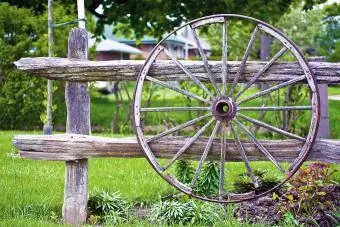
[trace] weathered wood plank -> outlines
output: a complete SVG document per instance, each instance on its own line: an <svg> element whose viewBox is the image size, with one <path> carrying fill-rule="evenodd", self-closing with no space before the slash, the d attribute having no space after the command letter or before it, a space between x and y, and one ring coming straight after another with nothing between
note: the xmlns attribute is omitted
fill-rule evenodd
<svg viewBox="0 0 340 227"><path fill-rule="evenodd" d="M38 58L22 58L14 63L19 69L36 76L57 80L84 81L114 81L125 80L136 81L140 69L144 61L123 60L117 61L93 61L83 60L73 61L63 58L53 58L42 57ZM303 74L303 72L297 63L288 63L281 62L273 65L264 75L259 78L259 82L280 81L284 81L292 79ZM319 83L340 83L340 63L316 62L309 62L311 69ZM172 61L157 61L150 69L150 76L160 80L172 80L176 78L187 80L188 78L182 70ZM202 81L210 81L207 74L202 61L181 61L184 66ZM247 82L251 77L252 73L258 72L266 62L247 62L244 72L239 82ZM228 62L228 83L232 82L237 72L240 62ZM222 67L221 61L211 61L209 62L213 76L220 78ZM221 79L217 82L222 83Z"/></svg>
<svg viewBox="0 0 340 227"><path fill-rule="evenodd" d="M87 212L87 204L88 164L88 160L84 158L77 160L67 160L66 163L65 190L64 194L63 215L64 223L74 225L79 225L86 222ZM67 81L65 89L65 98L67 110L67 116L66 133L72 133L89 135L90 131L90 99L88 91L88 82L81 82ZM87 59L88 44L87 33L85 29L81 28L75 28L71 30L68 45L68 59Z"/></svg>
<svg viewBox="0 0 340 227"><path fill-rule="evenodd" d="M140 146L135 138L112 138L71 134L61 134L57 135L19 135L14 137L13 142L14 146L20 150L22 157L33 159L50 160L73 160L81 158L100 157L140 158L145 156ZM340 140L320 140L315 143L307 160L314 160L335 163L340 163ZM291 161L296 158L303 143L293 140L278 140L274 141L260 141L266 147L278 161ZM172 157L185 143L185 139L180 137L173 137L170 139L164 138L150 144L151 148L156 151L160 151L155 153L157 157L168 159ZM207 141L207 137L198 140L183 154L182 158L192 159L196 160L200 158L205 145ZM267 160L251 142L242 141L249 160ZM235 141L227 140L227 152L226 161L242 161L241 157L234 142ZM213 160L219 160L220 156L220 141L216 139L208 155L208 159Z"/></svg>

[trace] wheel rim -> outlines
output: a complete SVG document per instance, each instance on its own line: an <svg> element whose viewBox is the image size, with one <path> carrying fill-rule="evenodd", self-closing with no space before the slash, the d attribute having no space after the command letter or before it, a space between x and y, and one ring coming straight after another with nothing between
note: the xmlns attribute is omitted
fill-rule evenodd
<svg viewBox="0 0 340 227"><path fill-rule="evenodd" d="M310 151L315 139L319 121L319 98L315 80L303 55L295 44L279 31L266 23L246 16L229 14L221 14L200 18L192 21L176 29L156 45L144 64L138 78L134 96L134 122L137 138L149 162L159 175L169 183L181 191L191 196L208 201L224 203L238 202L260 197L274 190L286 182L300 167ZM247 152L237 130L242 131L259 151L263 155L280 171L286 175L281 182L264 192L258 193L246 193L238 195L228 193L224 190L225 184L225 172L227 133L229 132L245 165L247 171L255 187L259 184L247 156ZM191 30L210 83L209 87L199 79L164 47L163 43L177 31L185 27L188 26ZM247 122L270 131L304 143L297 157L288 169L284 169L271 153L240 120ZM227 49L227 22L231 18L236 18L252 21L255 25L236 75L232 80L228 78ZM283 82L243 98L241 97L286 51L290 51L303 71L303 75ZM311 117L307 136L303 137L250 117L244 114L248 111L310 111ZM251 78L241 89L237 89L244 70L252 47L259 31L269 34L284 45L258 72L253 74ZM306 79L311 96L310 105L302 106L243 106L243 104L295 84ZM176 107L142 107L142 100L143 86L145 81L161 86L204 104L204 106ZM152 77L148 76L149 71L160 53L165 54L170 60L184 72L188 79L200 89L206 96L204 97ZM222 53L221 78L215 78L210 69L208 60L196 31L197 28L217 23L222 23ZM141 117L142 113L159 112L177 112L181 111L208 111L205 115L199 116L149 137L144 132ZM213 127L198 163L190 184L185 184L177 180L173 175L167 171L205 132L208 128ZM217 138L221 146L221 152L219 170L218 193L210 196L202 195L197 192L195 187L205 161L213 143L216 143ZM207 120L206 124L200 126L196 132L186 140L184 144L174 156L165 164L160 163L150 145L160 139L193 125L202 120ZM232 81L230 87L227 86L228 81ZM222 85L219 89L219 81Z"/></svg>

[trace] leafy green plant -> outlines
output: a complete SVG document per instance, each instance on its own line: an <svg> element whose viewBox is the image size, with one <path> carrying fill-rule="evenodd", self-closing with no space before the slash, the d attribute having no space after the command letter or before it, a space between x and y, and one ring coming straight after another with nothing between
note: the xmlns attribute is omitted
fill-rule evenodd
<svg viewBox="0 0 340 227"><path fill-rule="evenodd" d="M88 201L89 221L93 223L90 224L95 224L99 222L102 222L110 224L116 224L121 223L127 221L129 214L129 209L128 202L122 198L119 192L110 193L106 191L102 190L97 190L90 196Z"/></svg>
<svg viewBox="0 0 340 227"><path fill-rule="evenodd" d="M259 184L259 187L255 188L255 187L249 174L247 173L243 173L236 177L233 184L234 188L235 193L244 193L252 191L266 191L271 188L272 188L280 182L276 177L270 176L267 172L259 170L254 170L254 174Z"/></svg>
<svg viewBox="0 0 340 227"><path fill-rule="evenodd" d="M218 192L219 178L219 163L211 161L209 161L203 165L202 170L197 181L195 188L196 191L201 194L207 196L215 194ZM176 163L175 171L175 175L179 181L180 181L185 184L190 184L192 180L195 171L193 165L187 160L181 160Z"/></svg>
<svg viewBox="0 0 340 227"><path fill-rule="evenodd" d="M160 201L152 206L151 211L150 221L155 223L172 224L184 224L191 221L190 220L192 211L190 210L190 206L188 206L188 203L182 203L178 201Z"/></svg>
<svg viewBox="0 0 340 227"><path fill-rule="evenodd" d="M123 223L127 221L128 220L128 216L125 215L124 212L120 211L111 211L111 212L103 217L103 220L105 224L110 224L114 225Z"/></svg>
<svg viewBox="0 0 340 227"><path fill-rule="evenodd" d="M202 171L198 179L197 186L196 190L200 193L207 196L212 195L218 193L219 181L219 177L220 171L218 162L209 161L203 166Z"/></svg>
<svg viewBox="0 0 340 227"><path fill-rule="evenodd" d="M293 213L288 212L283 215L284 224L287 226L299 226L299 221L295 219L293 215L291 214Z"/></svg>
<svg viewBox="0 0 340 227"><path fill-rule="evenodd" d="M331 176L335 171L330 170L330 164L316 162L318 163L313 163L299 170L298 174L289 181L288 186L281 196L274 194L273 198L277 200L277 208L279 213L284 216L288 213L291 213L293 217L301 223L309 224L330 225L334 224L335 217L332 217L331 213L337 211L336 204L337 198L337 191L336 182L331 181Z"/></svg>
<svg viewBox="0 0 340 227"><path fill-rule="evenodd" d="M187 202L182 202L173 200L171 201L161 201L153 205L151 209L150 221L154 223L165 224L198 224L211 225L217 222L220 222L225 213L224 207L209 203L201 202L195 202L191 200Z"/></svg>
<svg viewBox="0 0 340 227"><path fill-rule="evenodd" d="M179 181L185 184L189 184L191 182L194 172L194 168L190 162L191 161L185 160L180 160L176 163L175 170L175 175Z"/></svg>
<svg viewBox="0 0 340 227"><path fill-rule="evenodd" d="M218 205L210 203L203 202L199 202L201 203L191 201L192 213L191 221L189 221L193 224L199 224L212 225L215 223L223 221L224 216L225 214L225 210L223 206Z"/></svg>

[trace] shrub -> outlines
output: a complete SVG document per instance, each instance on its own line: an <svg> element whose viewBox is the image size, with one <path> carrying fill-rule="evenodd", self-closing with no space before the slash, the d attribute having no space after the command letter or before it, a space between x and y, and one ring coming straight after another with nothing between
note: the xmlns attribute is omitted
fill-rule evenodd
<svg viewBox="0 0 340 227"><path fill-rule="evenodd" d="M291 216L298 221L307 225L313 225L330 226L337 223L335 215L333 215L336 211L339 204L335 204L339 201L339 189L335 182L331 181L331 176L335 171L330 170L330 164L321 163L313 163L306 167L300 169L297 175L290 180L287 188L281 196L274 194L273 198L277 200L277 209L279 213L285 217Z"/></svg>
<svg viewBox="0 0 340 227"><path fill-rule="evenodd" d="M122 198L119 192L110 193L106 191L102 190L96 190L89 198L88 202L89 222L92 224L96 224L102 222L109 224L118 224L127 221L129 214L129 206L127 201Z"/></svg>
<svg viewBox="0 0 340 227"><path fill-rule="evenodd" d="M13 62L21 57L29 56L34 48L33 44L37 38L37 33L36 26L38 22L31 11L27 9L22 9L12 6L7 3L0 3L0 107L1 111L0 122L1 129L12 129L17 128L24 129L28 129L32 127L41 125L40 119L40 115L44 109L43 100L44 100L45 82L40 79L27 77L25 73L20 72L14 69Z"/></svg>
<svg viewBox="0 0 340 227"><path fill-rule="evenodd" d="M4 78L2 82L0 82L0 109L2 110L0 116L0 127L3 129L36 129L42 125L40 117L45 111L44 100L45 102L45 87L46 83L42 80L38 78L31 78L24 73L14 70L7 70L4 74Z"/></svg>
<svg viewBox="0 0 340 227"><path fill-rule="evenodd" d="M277 185L280 181L276 178L267 174L267 172L258 170L254 170L254 174L259 184L259 187L255 188L255 187L249 174L250 173L243 173L236 177L233 184L235 193L244 193L252 191L264 192Z"/></svg>

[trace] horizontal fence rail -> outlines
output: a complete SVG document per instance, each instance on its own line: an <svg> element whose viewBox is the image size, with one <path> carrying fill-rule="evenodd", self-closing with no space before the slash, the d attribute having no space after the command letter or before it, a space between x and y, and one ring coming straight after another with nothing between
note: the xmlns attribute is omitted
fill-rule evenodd
<svg viewBox="0 0 340 227"><path fill-rule="evenodd" d="M139 72L144 62L144 61L127 60L115 61L95 61L81 60L62 58L55 58L41 57L39 58L23 58L15 62L17 68L33 75L55 80L82 81L117 81L121 80L136 81ZM258 82L285 81L301 76L304 73L297 63L291 62L280 62L274 64L270 69L259 78ZM161 61L156 61L150 69L149 76L162 80L171 80L178 79L188 80L188 78L183 70L178 67L174 62L166 60ZM340 63L316 62L309 62L310 67L316 78L318 83L340 83ZM181 61L182 64L201 81L210 81L202 61ZM249 81L253 74L259 71L267 62L247 62L244 73L240 79L240 83ZM230 61L228 64L228 82L232 82L239 68L240 62L234 62ZM209 61L212 74L217 78L221 78L222 63L219 61ZM217 82L222 83L221 79Z"/></svg>
<svg viewBox="0 0 340 227"><path fill-rule="evenodd" d="M112 138L93 136L74 134L61 134L57 135L19 135L14 137L13 142L14 146L20 150L20 156L32 159L62 161L94 157L112 157L135 158L145 157L141 148L135 138ZM340 162L340 140L321 139L316 141L307 159L310 160L338 163ZM269 141L261 141L264 147L269 149L274 157L279 161L293 161L298 155L303 143L295 140L273 140ZM151 143L152 150L160 150L163 152L154 154L160 158L172 158L179 149L184 145L185 141L184 137L173 137L169 138L163 138ZM198 160L208 139L203 138L198 140L183 154L182 158ZM248 141L243 141L244 148L246 149L248 159L255 161L267 160L267 158L260 153L254 144ZM227 161L242 161L234 141L227 140ZM220 142L214 142L211 150L208 155L208 159L213 160L220 160Z"/></svg>

